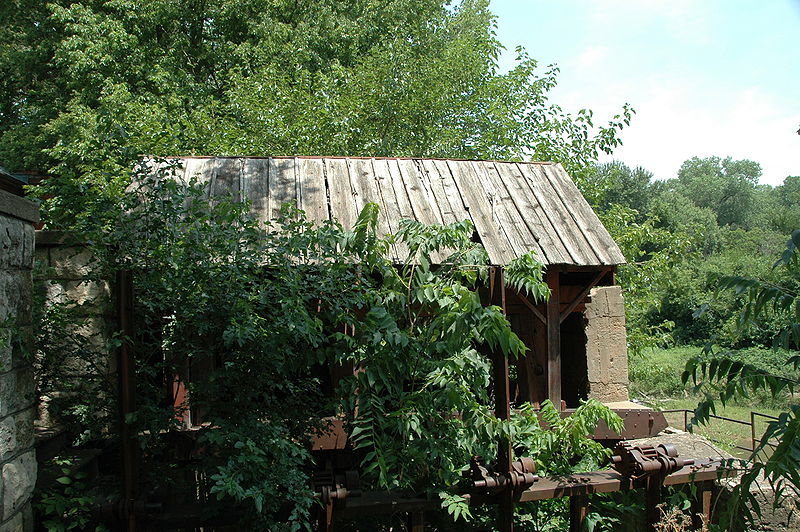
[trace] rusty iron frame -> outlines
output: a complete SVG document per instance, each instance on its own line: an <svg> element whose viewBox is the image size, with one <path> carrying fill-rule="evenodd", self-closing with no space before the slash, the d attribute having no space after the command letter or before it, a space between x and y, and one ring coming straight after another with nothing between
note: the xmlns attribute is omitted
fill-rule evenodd
<svg viewBox="0 0 800 532"><path fill-rule="evenodd" d="M513 493L513 503L537 501L566 497L570 497L570 531L582 531L590 502L589 495L632 490L645 490L647 510L646 517L649 529L653 530L658 520L657 506L661 500L661 486L678 486L692 483L698 487L698 496L692 511L707 522L711 519L712 501L716 480L735 475L735 471L724 468L725 459L680 459L669 457L675 459L670 468L652 468L649 475L633 475L613 469L553 477L538 477L522 490L514 490L511 482L504 486L508 489L498 490L497 485L490 489L463 493L464 501L471 506L491 504L501 505L504 492ZM332 521L350 519L363 516L408 512L415 515L415 522L424 521L423 513L441 511L440 501L395 492L369 491L350 498L343 498ZM498 530L503 521L498 520Z"/></svg>
<svg viewBox="0 0 800 532"><path fill-rule="evenodd" d="M733 447L744 451L755 452L756 444L762 442L762 439L756 437L755 417L761 417L773 420L778 420L778 417L754 411L750 411L750 422L713 414L707 416L712 419L717 419L751 427L750 428L751 436L751 448L734 445ZM688 430L689 424L688 419L688 415L695 412L689 409L671 409L659 411L663 414L672 413L683 413L683 418L684 430ZM772 447L776 447L774 443L767 442L766 445ZM709 438L713 443L724 443L713 439Z"/></svg>

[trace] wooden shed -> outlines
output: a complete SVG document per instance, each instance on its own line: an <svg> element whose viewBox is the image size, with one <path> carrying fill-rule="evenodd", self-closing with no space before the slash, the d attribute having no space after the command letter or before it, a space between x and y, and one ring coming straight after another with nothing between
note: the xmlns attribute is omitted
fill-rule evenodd
<svg viewBox="0 0 800 532"><path fill-rule="evenodd" d="M178 157L177 179L188 181L192 176L207 184L210 195L227 194L250 201L254 215L263 222L276 217L282 204L293 200L309 219L319 221L336 219L346 227L352 226L363 206L372 201L381 207L379 233L397 232L401 218L408 218L427 223L444 224L469 219L475 227L475 238L483 244L497 272L516 257L532 250L546 267L546 280L552 294L548 303L538 305L515 291L504 288L492 301L504 307L514 329L530 349L525 359L517 361L517 371L509 390L512 402L530 401L536 404L549 397L555 404L574 408L581 398L595 397L606 402L627 401L627 356L621 291L614 283L615 268L626 260L614 241L560 164L535 162L514 162L395 158L283 157ZM405 258L403 244L396 244L391 251L399 263ZM157 165L174 164L174 159Z"/></svg>

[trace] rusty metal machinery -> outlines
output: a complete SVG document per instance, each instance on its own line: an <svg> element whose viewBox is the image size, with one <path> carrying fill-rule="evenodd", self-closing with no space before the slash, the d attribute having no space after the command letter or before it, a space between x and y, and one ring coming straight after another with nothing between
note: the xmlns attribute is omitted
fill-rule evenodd
<svg viewBox="0 0 800 532"><path fill-rule="evenodd" d="M694 465L696 460L678 458L678 452L674 445L668 444L662 444L657 446L647 445L635 446L623 441L615 449L615 453L612 459L612 467L625 477L635 480L643 479L645 483L645 511L647 524L649 529L654 529L660 517L658 507L661 497L661 490L667 476L688 466Z"/></svg>
<svg viewBox="0 0 800 532"><path fill-rule="evenodd" d="M317 494L324 507L324 514L320 520L320 529L326 531L333 531L333 519L334 507L343 506L346 499L361 496L360 479L358 472L354 470L335 471L332 462L327 459L324 469L316 472L312 478L312 488Z"/></svg>
<svg viewBox="0 0 800 532"><path fill-rule="evenodd" d="M494 494L509 489L519 493L532 485L539 478L536 474L536 468L534 460L530 458L523 458L511 463L512 470L508 472L496 471L495 467L486 465L479 458L474 457L468 474L473 483L473 488L487 493Z"/></svg>
<svg viewBox="0 0 800 532"><path fill-rule="evenodd" d="M698 498L692 516L707 522L710 518L715 480L733 474L725 468L722 459L681 458L673 445L634 445L624 442L616 447L610 469L555 477L537 476L534 460L526 458L512 462L511 473L505 473L495 464L474 458L469 470L465 474L466 485L463 494L465 501L472 506L491 504L499 505L504 497L511 495L515 503L570 497L570 530L578 531L583 529L590 502L588 495L638 489L645 490L647 530L653 530L660 517L657 507L661 500L661 487L688 484L696 484ZM335 500L336 518L355 518L368 513L374 515L387 513L440 511L439 501L388 492L367 491L361 496ZM328 507L330 511L320 529L333 530L333 501Z"/></svg>
<svg viewBox="0 0 800 532"><path fill-rule="evenodd" d="M624 476L635 479L656 475L665 476L679 470L685 466L689 466L695 463L695 459L688 459L678 458L678 452L673 444L661 444L656 447L648 445L634 446L622 441L615 449L615 453L611 460L613 468Z"/></svg>
<svg viewBox="0 0 800 532"><path fill-rule="evenodd" d="M318 495L323 504L328 504L329 502L345 500L348 497L357 497L361 496L360 479L358 472L354 470L350 470L334 473L333 469L329 461L324 470L315 473L312 480L312 488Z"/></svg>

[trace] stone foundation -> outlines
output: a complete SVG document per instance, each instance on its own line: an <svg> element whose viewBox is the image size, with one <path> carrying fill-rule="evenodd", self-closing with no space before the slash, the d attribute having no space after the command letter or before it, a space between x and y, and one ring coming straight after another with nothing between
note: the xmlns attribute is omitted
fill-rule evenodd
<svg viewBox="0 0 800 532"><path fill-rule="evenodd" d="M627 345L624 305L621 288L617 286L594 287L590 293L590 301L585 304L587 370L589 385L589 397L605 402L625 401L629 399L628 391L629 387L628 372Z"/></svg>
<svg viewBox="0 0 800 532"><path fill-rule="evenodd" d="M0 532L33 531L31 500L37 476L37 465L33 443L33 425L36 412L36 397L34 376L31 364L31 342L32 271L34 259L34 223L38 222L38 207L32 202L0 190L0 476Z"/></svg>

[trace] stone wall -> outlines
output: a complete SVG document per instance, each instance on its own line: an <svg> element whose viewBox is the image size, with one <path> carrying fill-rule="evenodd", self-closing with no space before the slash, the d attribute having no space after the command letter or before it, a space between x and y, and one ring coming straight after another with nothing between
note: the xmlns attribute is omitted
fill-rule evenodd
<svg viewBox="0 0 800 532"><path fill-rule="evenodd" d="M58 374L62 382L71 379L87 383L91 379L96 380L102 372L107 375L114 370L114 359L108 355L107 342L115 325L110 310L110 288L108 282L95 279L94 260L87 246L76 242L66 233L53 231L37 231L36 236L36 261L39 268L35 281L37 289L42 291L46 305L59 303L67 305L74 310L70 315L71 342L84 346L79 357L67 357L59 361ZM42 389L40 398L37 425L42 428L57 429L60 420L52 413L59 408L50 408L58 401L70 401L69 394L58 390Z"/></svg>
<svg viewBox="0 0 800 532"><path fill-rule="evenodd" d="M589 396L604 402L628 401L629 397L629 390L626 330L624 306L621 287L617 286L594 287L590 293L590 301L585 304L587 369L589 385Z"/></svg>
<svg viewBox="0 0 800 532"><path fill-rule="evenodd" d="M2 476L0 487L0 532L28 531L33 529L31 500L37 474L37 465L33 443L33 424L36 412L36 394L30 353L32 290L32 271L34 260L34 223L38 222L38 207L32 202L0 190L0 469Z"/></svg>

